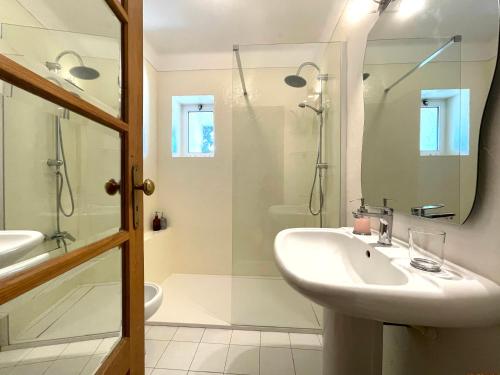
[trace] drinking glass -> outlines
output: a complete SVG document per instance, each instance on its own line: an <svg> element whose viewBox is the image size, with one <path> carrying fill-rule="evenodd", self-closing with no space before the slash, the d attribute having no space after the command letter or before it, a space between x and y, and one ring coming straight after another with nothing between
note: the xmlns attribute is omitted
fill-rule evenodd
<svg viewBox="0 0 500 375"><path fill-rule="evenodd" d="M444 248L446 233L442 231L434 231L416 228L409 228L409 250L410 264L414 267L421 270L432 272L439 272L444 262Z"/></svg>

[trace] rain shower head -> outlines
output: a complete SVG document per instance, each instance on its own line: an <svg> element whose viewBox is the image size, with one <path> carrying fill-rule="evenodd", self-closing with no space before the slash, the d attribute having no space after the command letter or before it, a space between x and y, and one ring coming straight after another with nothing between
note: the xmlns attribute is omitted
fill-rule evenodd
<svg viewBox="0 0 500 375"><path fill-rule="evenodd" d="M307 82L304 78L298 75L290 75L286 77L285 78L285 83L290 86L292 87L299 88L306 86Z"/></svg>
<svg viewBox="0 0 500 375"><path fill-rule="evenodd" d="M70 54L74 56L78 59L79 65L72 67L69 71L71 75L77 78L84 80L93 80L99 78L100 74L96 69L86 66L81 56L76 52L71 50L67 50L60 53L56 58L55 62L47 62L45 64L50 71L56 71L61 70L60 59L66 55Z"/></svg>
<svg viewBox="0 0 500 375"><path fill-rule="evenodd" d="M87 66L81 65L82 66L77 66L70 69L70 74L77 78L85 80L92 80L97 79L100 75L100 74L97 70Z"/></svg>
<svg viewBox="0 0 500 375"><path fill-rule="evenodd" d="M307 82L306 79L301 76L300 73L303 67L308 66L312 66L317 69L319 74L321 75L321 73L320 69L315 63L311 62L304 62L299 66L296 74L287 76L284 81L288 85L292 87L299 88L306 86Z"/></svg>

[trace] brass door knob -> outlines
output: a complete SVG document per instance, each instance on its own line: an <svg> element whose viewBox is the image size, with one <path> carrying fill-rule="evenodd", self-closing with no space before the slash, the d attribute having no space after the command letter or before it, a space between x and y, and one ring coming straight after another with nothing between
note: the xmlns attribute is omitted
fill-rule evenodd
<svg viewBox="0 0 500 375"><path fill-rule="evenodd" d="M136 190L141 190L143 191L145 195L149 196L153 194L155 190L155 185L153 181L149 179L145 179L143 183L139 185L135 185L134 188Z"/></svg>
<svg viewBox="0 0 500 375"><path fill-rule="evenodd" d="M115 195L120 189L120 185L115 179L111 179L105 183L105 191L110 195Z"/></svg>

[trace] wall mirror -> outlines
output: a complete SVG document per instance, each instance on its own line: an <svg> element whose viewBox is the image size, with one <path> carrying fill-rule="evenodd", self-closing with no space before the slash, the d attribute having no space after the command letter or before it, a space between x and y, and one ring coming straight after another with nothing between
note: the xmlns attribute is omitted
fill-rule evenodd
<svg viewBox="0 0 500 375"><path fill-rule="evenodd" d="M498 49L499 13L498 0L434 0L392 0L382 13L369 34L365 56L363 75L365 112L362 165L362 191L368 205L381 205L383 198L391 199L390 206L400 213L450 221L459 225L466 220L474 203L477 178L478 144L482 117L495 70Z"/></svg>

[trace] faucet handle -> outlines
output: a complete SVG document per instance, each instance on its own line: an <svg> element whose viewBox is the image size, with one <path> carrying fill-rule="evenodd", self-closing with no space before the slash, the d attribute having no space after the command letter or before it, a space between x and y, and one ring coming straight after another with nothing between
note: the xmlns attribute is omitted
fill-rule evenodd
<svg viewBox="0 0 500 375"><path fill-rule="evenodd" d="M360 201L360 206L363 207L365 206L365 200L362 196L361 198L358 198L350 200L349 202Z"/></svg>

